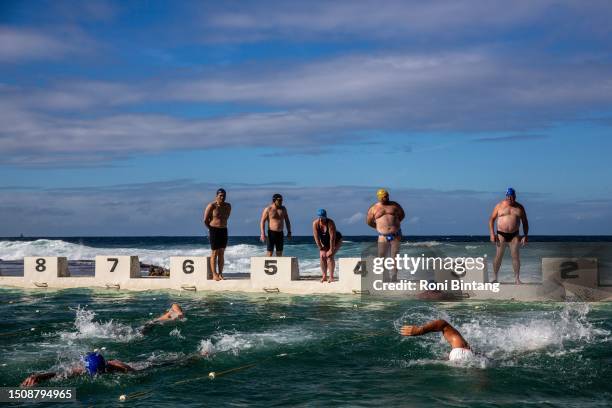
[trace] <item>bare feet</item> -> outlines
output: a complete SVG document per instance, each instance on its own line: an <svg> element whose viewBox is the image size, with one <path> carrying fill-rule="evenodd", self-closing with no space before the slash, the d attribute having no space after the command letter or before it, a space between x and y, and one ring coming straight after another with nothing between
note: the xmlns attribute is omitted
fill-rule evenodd
<svg viewBox="0 0 612 408"><path fill-rule="evenodd" d="M330 275L328 282L329 283L330 283L334 282L334 278L333 275Z"/></svg>
<svg viewBox="0 0 612 408"><path fill-rule="evenodd" d="M324 274L322 277L320 282L322 282L322 283L326 281L327 279L327 275Z"/></svg>
<svg viewBox="0 0 612 408"><path fill-rule="evenodd" d="M219 280L224 280L224 276L221 274L217 275L219 276Z"/></svg>
<svg viewBox="0 0 612 408"><path fill-rule="evenodd" d="M222 280L221 279L220 275L218 274L213 274L213 280L218 281Z"/></svg>
<svg viewBox="0 0 612 408"><path fill-rule="evenodd" d="M522 284L522 281L518 278L515 279L515 284Z"/></svg>

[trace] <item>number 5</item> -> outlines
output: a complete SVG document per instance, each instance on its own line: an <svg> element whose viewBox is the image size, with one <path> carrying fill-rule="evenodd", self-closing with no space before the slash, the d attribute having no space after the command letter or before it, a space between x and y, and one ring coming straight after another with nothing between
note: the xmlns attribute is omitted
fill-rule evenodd
<svg viewBox="0 0 612 408"><path fill-rule="evenodd" d="M273 275L276 274L278 269L277 264L277 260L265 260L264 265L264 272L269 275Z"/></svg>

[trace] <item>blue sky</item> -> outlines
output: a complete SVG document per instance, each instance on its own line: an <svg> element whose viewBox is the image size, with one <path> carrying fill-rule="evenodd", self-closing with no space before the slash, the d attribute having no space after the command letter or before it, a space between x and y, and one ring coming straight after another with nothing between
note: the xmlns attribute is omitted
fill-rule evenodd
<svg viewBox="0 0 612 408"><path fill-rule="evenodd" d="M408 212L405 234L486 234L487 217L507 186L515 187L530 216L533 234L609 234L612 227L612 184L610 167L612 116L612 5L605 1L490 1L383 2L150 2L2 1L0 14L0 235L194 235L203 233L200 221L203 204L212 198L217 187L224 185L236 210L229 228L236 235L256 235L258 214L274 192L283 192L298 234L306 234L316 208L326 207L345 234L368 234L363 217L378 187L387 187Z"/></svg>

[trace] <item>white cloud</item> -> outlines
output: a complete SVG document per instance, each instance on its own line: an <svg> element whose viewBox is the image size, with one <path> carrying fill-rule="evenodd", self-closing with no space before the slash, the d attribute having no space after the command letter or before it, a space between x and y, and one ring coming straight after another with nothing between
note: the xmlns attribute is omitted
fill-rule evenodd
<svg viewBox="0 0 612 408"><path fill-rule="evenodd" d="M350 225L352 225L365 220L365 214L361 212L357 212L355 213L349 217L344 219L344 222Z"/></svg>
<svg viewBox="0 0 612 408"><path fill-rule="evenodd" d="M70 55L90 53L94 48L94 42L83 32L76 28L68 27L60 29L44 30L37 29L6 26L0 26L0 62L11 63L15 63L28 62L42 60L56 60Z"/></svg>

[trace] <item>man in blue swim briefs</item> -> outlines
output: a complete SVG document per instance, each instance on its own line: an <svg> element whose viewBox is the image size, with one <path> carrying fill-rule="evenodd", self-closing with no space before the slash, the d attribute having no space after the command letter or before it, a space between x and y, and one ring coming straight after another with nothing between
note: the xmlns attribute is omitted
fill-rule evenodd
<svg viewBox="0 0 612 408"><path fill-rule="evenodd" d="M449 354L449 361L455 361L468 360L474 357L474 355L469 345L459 332L445 320L434 320L422 326L405 325L400 329L400 333L404 336L419 336L431 332L442 332L443 335L452 348Z"/></svg>
<svg viewBox="0 0 612 408"><path fill-rule="evenodd" d="M284 235L283 237L285 223L287 227L287 239L291 239L291 225L286 207L283 204L283 197L279 194L274 194L272 198L272 203L263 210L260 221L260 238L261 242L267 242L267 251L266 256L272 256L275 248L276 250L276 256L282 256L284 244ZM268 224L268 230L267 239L265 233L266 221Z"/></svg>
<svg viewBox="0 0 612 408"><path fill-rule="evenodd" d="M221 188L217 190L215 200L208 204L204 211L203 220L205 225L208 229L208 236L211 247L210 268L212 272L212 278L216 281L223 280L224 256L224 252L226 248L228 240L228 234L227 223L231 213L231 204L226 201L226 191Z"/></svg>
<svg viewBox="0 0 612 408"><path fill-rule="evenodd" d="M378 232L378 257L395 257L399 251L402 236L401 223L405 217L405 213L401 206L396 202L390 201L388 192L384 189L378 189L377 194L378 202L372 205L369 209L367 214L366 223ZM397 281L397 268L394 267L391 277L391 281Z"/></svg>
<svg viewBox="0 0 612 408"><path fill-rule="evenodd" d="M494 276L493 283L498 282L498 274L505 250L506 245L510 246L512 261L516 284L522 284L519 278L520 270L520 265L519 246L525 246L528 241L529 226L526 212L523 206L516 201L516 191L510 186L506 192L506 198L497 204L494 209L489 220L490 241L496 244L497 248L495 259L493 263L493 268ZM522 222L523 227L524 237L519 236L519 229ZM497 231L494 230L494 225L497 220Z"/></svg>

